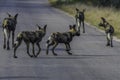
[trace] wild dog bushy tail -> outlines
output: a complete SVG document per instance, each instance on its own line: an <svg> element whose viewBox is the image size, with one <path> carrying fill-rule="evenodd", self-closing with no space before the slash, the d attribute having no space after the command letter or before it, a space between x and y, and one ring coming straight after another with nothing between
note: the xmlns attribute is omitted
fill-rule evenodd
<svg viewBox="0 0 120 80"><path fill-rule="evenodd" d="M15 48L17 44L18 45L20 43L21 43L23 36L22 32L21 34L20 32L17 36L16 40L14 44L14 46Z"/></svg>
<svg viewBox="0 0 120 80"><path fill-rule="evenodd" d="M46 43L49 44L50 40L47 40Z"/></svg>
<svg viewBox="0 0 120 80"><path fill-rule="evenodd" d="M46 42L46 46L48 46L49 45L51 40L51 35Z"/></svg>
<svg viewBox="0 0 120 80"><path fill-rule="evenodd" d="M49 37L47 41L46 40L46 44L47 46L52 43L55 38L57 38L57 34L56 33L52 33Z"/></svg>

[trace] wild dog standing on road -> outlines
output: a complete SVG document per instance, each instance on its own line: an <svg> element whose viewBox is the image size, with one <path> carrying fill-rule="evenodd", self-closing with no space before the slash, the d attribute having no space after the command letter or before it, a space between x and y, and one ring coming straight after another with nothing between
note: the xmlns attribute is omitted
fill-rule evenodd
<svg viewBox="0 0 120 80"><path fill-rule="evenodd" d="M113 26L108 23L105 18L101 17L102 22L99 23L99 26L103 27L105 30L107 41L107 42L106 46L110 46L113 47L113 38L114 30Z"/></svg>
<svg viewBox="0 0 120 80"><path fill-rule="evenodd" d="M66 47L66 50L69 55L71 55L73 54L69 51L71 50L70 43L72 40L74 36L79 36L80 35L78 31L76 29L76 25L71 25L69 26L70 30L68 32L62 33L58 32L54 33L52 33L47 41L47 47L46 54L48 55L50 45L51 46L53 46L52 51L53 55L57 56L57 55L54 51L54 50L57 46L59 43L64 43Z"/></svg>
<svg viewBox="0 0 120 80"><path fill-rule="evenodd" d="M76 9L76 13L75 17L76 21L76 25L78 26L78 30L80 33L80 28L82 24L83 28L83 33L85 33L85 26L84 26L85 14L84 16L85 9L82 10L84 11L80 11L77 7Z"/></svg>
<svg viewBox="0 0 120 80"><path fill-rule="evenodd" d="M47 25L44 26L44 28L41 28L38 24L37 27L38 25L38 30L34 31L23 31L19 33L16 39L16 41L14 45L14 58L17 58L16 53L17 48L21 45L22 40L24 40L25 43L27 47L27 54L31 57L37 57L39 54L41 50L39 42L40 42L45 35L46 33L46 29ZM38 46L39 50L37 54L35 54L34 48L34 44L36 44ZM33 55L32 56L29 52L29 45L31 42L32 46L33 50L32 48Z"/></svg>
<svg viewBox="0 0 120 80"><path fill-rule="evenodd" d="M6 46L6 42L7 44L7 50L9 50L10 49L9 44L10 33L12 32L12 47L14 44L14 34L16 27L17 22L17 18L18 14L14 15L16 16L11 16L8 12L7 15L8 13L8 18L4 18L2 25L3 29L4 37L4 43L3 47L5 50Z"/></svg>

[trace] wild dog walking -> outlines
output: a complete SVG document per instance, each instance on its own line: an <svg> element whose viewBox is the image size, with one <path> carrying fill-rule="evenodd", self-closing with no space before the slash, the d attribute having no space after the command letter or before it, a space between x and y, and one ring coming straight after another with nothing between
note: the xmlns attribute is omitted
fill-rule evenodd
<svg viewBox="0 0 120 80"><path fill-rule="evenodd" d="M78 30L80 33L80 28L82 24L83 29L83 33L85 33L85 26L84 26L85 14L84 16L85 9L82 10L84 11L80 11L77 7L76 9L76 13L75 17L76 21L76 25L78 26Z"/></svg>
<svg viewBox="0 0 120 80"><path fill-rule="evenodd" d="M47 25L44 26L44 28L42 28L38 25L37 24L38 30L34 31L24 31L20 32L17 36L16 41L14 45L14 58L17 58L16 53L17 48L21 45L22 39L24 41L27 47L27 54L31 57L37 57L39 54L41 50L39 42L40 42L45 35L46 33L46 29ZM32 56L29 52L29 46L31 42L32 46L33 50L32 48L33 55ZM39 49L36 55L34 49L34 44L36 44Z"/></svg>
<svg viewBox="0 0 120 80"><path fill-rule="evenodd" d="M99 26L103 27L105 30L107 41L107 42L106 46L110 46L113 47L113 38L114 30L113 26L108 23L105 18L101 17L102 22L99 23Z"/></svg>
<svg viewBox="0 0 120 80"><path fill-rule="evenodd" d="M46 52L47 56L49 52L49 48L51 45L52 47L53 45L52 50L53 55L57 56L57 55L54 51L58 44L60 43L64 43L66 47L66 50L69 55L71 55L73 54L69 51L71 50L70 43L72 40L74 36L79 36L80 35L78 31L76 29L76 25L71 25L69 26L70 30L68 32L62 33L58 32L54 33L52 33L47 41L47 48Z"/></svg>
<svg viewBox="0 0 120 80"><path fill-rule="evenodd" d="M8 13L7 12L8 16L7 18L4 18L2 25L3 29L4 39L4 43L3 47L5 50L6 46L6 42L7 44L7 50L11 49L10 48L9 46L9 42L11 31L12 33L12 47L14 44L14 34L16 27L17 22L17 18L18 14L17 14L14 16L12 16Z"/></svg>

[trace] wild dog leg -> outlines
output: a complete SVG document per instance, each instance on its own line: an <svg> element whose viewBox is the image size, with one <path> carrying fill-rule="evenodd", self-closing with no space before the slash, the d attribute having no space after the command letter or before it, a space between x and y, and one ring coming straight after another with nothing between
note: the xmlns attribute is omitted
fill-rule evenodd
<svg viewBox="0 0 120 80"><path fill-rule="evenodd" d="M33 57L33 55L30 55L29 50L29 42L26 42L27 50L27 54L31 57Z"/></svg>
<svg viewBox="0 0 120 80"><path fill-rule="evenodd" d="M113 47L113 43L112 39L113 41L113 36L111 34L111 40L110 38L111 43L111 47Z"/></svg>
<svg viewBox="0 0 120 80"><path fill-rule="evenodd" d="M54 42L49 43L51 44L47 43L46 55L47 54L48 56L49 51L49 47L55 44L54 43Z"/></svg>
<svg viewBox="0 0 120 80"><path fill-rule="evenodd" d="M32 43L32 47L33 49L32 50L34 58L36 55L35 54L34 47L34 43Z"/></svg>
<svg viewBox="0 0 120 80"><path fill-rule="evenodd" d="M49 52L49 46L51 45L47 45L46 54L47 56Z"/></svg>
<svg viewBox="0 0 120 80"><path fill-rule="evenodd" d="M55 43L53 46L52 51L53 55L56 56L58 55L54 52L54 51L58 44L59 43Z"/></svg>
<svg viewBox="0 0 120 80"><path fill-rule="evenodd" d="M106 46L110 46L110 34L108 32L106 36L107 36L106 39L107 37L107 42Z"/></svg>
<svg viewBox="0 0 120 80"><path fill-rule="evenodd" d="M72 55L71 51L70 53L71 48L69 43L65 44L66 46L66 50L69 55Z"/></svg>
<svg viewBox="0 0 120 80"><path fill-rule="evenodd" d="M69 50L71 50L70 44L68 44Z"/></svg>
<svg viewBox="0 0 120 80"><path fill-rule="evenodd" d="M79 33L81 33L81 29L80 31L81 25L81 21L79 19L78 24L78 29Z"/></svg>
<svg viewBox="0 0 120 80"><path fill-rule="evenodd" d="M65 43L66 49L66 51L69 51L68 44Z"/></svg>
<svg viewBox="0 0 120 80"><path fill-rule="evenodd" d="M14 45L14 56L12 57L17 58L16 53L17 48L20 46L21 42L22 41L17 41Z"/></svg>
<svg viewBox="0 0 120 80"><path fill-rule="evenodd" d="M35 56L34 45L34 43L32 43L32 49L33 47L32 51L34 58Z"/></svg>
<svg viewBox="0 0 120 80"><path fill-rule="evenodd" d="M37 47L38 45L39 50L35 57L37 57L40 53L41 49L39 43L36 43Z"/></svg>
<svg viewBox="0 0 120 80"><path fill-rule="evenodd" d="M110 46L110 41L107 37L107 42L106 46Z"/></svg>
<svg viewBox="0 0 120 80"><path fill-rule="evenodd" d="M10 36L10 32L8 32L7 41L7 50L10 50L9 43Z"/></svg>
<svg viewBox="0 0 120 80"><path fill-rule="evenodd" d="M80 26L78 26L78 31L80 35Z"/></svg>
<svg viewBox="0 0 120 80"><path fill-rule="evenodd" d="M84 22L82 22L83 28L83 33L85 33L85 29Z"/></svg>
<svg viewBox="0 0 120 80"><path fill-rule="evenodd" d="M14 31L12 31L12 47L14 47Z"/></svg>
<svg viewBox="0 0 120 80"><path fill-rule="evenodd" d="M6 46L6 37L4 32L4 43L3 47L5 50Z"/></svg>

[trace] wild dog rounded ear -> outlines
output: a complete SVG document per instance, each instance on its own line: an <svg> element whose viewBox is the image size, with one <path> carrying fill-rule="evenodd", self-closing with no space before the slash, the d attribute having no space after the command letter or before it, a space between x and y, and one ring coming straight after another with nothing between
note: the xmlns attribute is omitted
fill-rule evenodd
<svg viewBox="0 0 120 80"><path fill-rule="evenodd" d="M10 17L12 16L8 13L6 14Z"/></svg>
<svg viewBox="0 0 120 80"><path fill-rule="evenodd" d="M79 10L77 7L76 9L77 13Z"/></svg>
<svg viewBox="0 0 120 80"><path fill-rule="evenodd" d="M73 27L74 28L77 26L74 24Z"/></svg>
<svg viewBox="0 0 120 80"><path fill-rule="evenodd" d="M47 23L44 27L44 29L45 31L47 27Z"/></svg>
<svg viewBox="0 0 120 80"><path fill-rule="evenodd" d="M72 25L69 25L70 30L72 27Z"/></svg>
<svg viewBox="0 0 120 80"><path fill-rule="evenodd" d="M14 16L15 20L16 20L18 16L18 13Z"/></svg>
<svg viewBox="0 0 120 80"><path fill-rule="evenodd" d="M41 29L41 28L37 23L36 26L39 28L37 29Z"/></svg>
<svg viewBox="0 0 120 80"><path fill-rule="evenodd" d="M102 22L106 22L106 19L103 17L100 18L104 21Z"/></svg>
<svg viewBox="0 0 120 80"><path fill-rule="evenodd" d="M44 27L45 29L47 27L47 23Z"/></svg>

